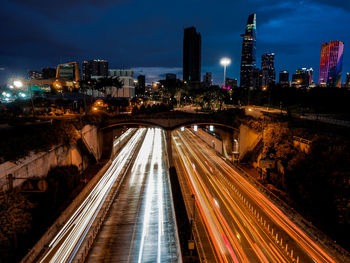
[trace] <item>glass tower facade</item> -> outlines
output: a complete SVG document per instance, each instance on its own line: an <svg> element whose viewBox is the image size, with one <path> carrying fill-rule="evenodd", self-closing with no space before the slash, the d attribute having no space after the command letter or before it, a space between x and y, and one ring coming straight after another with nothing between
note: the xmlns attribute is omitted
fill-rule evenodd
<svg viewBox="0 0 350 263"><path fill-rule="evenodd" d="M256 14L251 14L248 18L245 34L240 35L243 37L242 50L241 58L240 77L240 87L247 89L253 89L254 85L254 76L253 72L256 67Z"/></svg>
<svg viewBox="0 0 350 263"><path fill-rule="evenodd" d="M183 80L189 82L200 82L201 78L201 36L199 32L196 32L196 27L190 27L185 29L184 28L183 51Z"/></svg>
<svg viewBox="0 0 350 263"><path fill-rule="evenodd" d="M319 85L325 85L333 87L341 87L341 76L343 59L344 43L340 41L332 41L328 43L322 43L321 48L320 64L319 79Z"/></svg>

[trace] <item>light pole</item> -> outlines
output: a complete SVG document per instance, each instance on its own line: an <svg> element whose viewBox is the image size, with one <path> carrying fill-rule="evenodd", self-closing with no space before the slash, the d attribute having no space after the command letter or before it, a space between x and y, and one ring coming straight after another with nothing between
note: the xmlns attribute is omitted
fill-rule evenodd
<svg viewBox="0 0 350 263"><path fill-rule="evenodd" d="M223 67L224 65L224 85L222 86L226 86L226 67L231 63L231 59L229 58L222 58L220 61L220 63Z"/></svg>

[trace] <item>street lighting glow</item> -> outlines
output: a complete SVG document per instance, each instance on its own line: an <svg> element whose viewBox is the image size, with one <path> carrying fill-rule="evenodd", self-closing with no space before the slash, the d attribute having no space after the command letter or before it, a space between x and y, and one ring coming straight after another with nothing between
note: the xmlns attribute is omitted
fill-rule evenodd
<svg viewBox="0 0 350 263"><path fill-rule="evenodd" d="M223 58L220 60L220 64L223 66L227 66L231 63L231 59L229 58Z"/></svg>
<svg viewBox="0 0 350 263"><path fill-rule="evenodd" d="M226 67L231 63L231 59L229 58L222 58L220 61L220 63L223 67L224 65L224 78L223 87L227 86L226 85Z"/></svg>
<svg viewBox="0 0 350 263"><path fill-rule="evenodd" d="M22 81L19 80L15 80L13 83L13 84L16 88L20 88L24 86L23 85Z"/></svg>

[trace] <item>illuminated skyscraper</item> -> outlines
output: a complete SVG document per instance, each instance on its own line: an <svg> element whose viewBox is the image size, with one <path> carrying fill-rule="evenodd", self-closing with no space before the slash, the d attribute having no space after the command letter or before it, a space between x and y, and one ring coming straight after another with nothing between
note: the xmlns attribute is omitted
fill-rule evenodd
<svg viewBox="0 0 350 263"><path fill-rule="evenodd" d="M319 81L319 85L325 85L335 87L341 87L341 76L343 59L344 43L340 41L332 41L328 43L322 43L321 48L320 64Z"/></svg>
<svg viewBox="0 0 350 263"><path fill-rule="evenodd" d="M184 28L183 51L183 80L193 82L200 82L201 72L201 36L199 32L196 32L196 27L190 27L185 29Z"/></svg>
<svg viewBox="0 0 350 263"><path fill-rule="evenodd" d="M243 37L242 50L241 58L240 79L240 87L247 89L253 89L254 83L254 76L253 72L256 67L256 14L251 14L248 18L245 34L240 35Z"/></svg>

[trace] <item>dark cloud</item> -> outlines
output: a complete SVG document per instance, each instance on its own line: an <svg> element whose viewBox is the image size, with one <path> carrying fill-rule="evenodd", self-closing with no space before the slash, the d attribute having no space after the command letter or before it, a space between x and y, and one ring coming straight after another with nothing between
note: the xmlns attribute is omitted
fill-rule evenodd
<svg viewBox="0 0 350 263"><path fill-rule="evenodd" d="M182 65L182 40L184 27L195 26L202 36L202 72L212 71L215 79L221 81L222 69L218 62L222 56L229 56L233 62L228 69L229 76L239 78L240 55L242 40L240 36L244 31L247 18L250 13L257 13L257 57L266 52L276 52L277 71L286 68L292 72L298 67L307 66L318 67L319 61L320 43L338 39L346 43L350 42L350 32L346 26L350 21L348 14L350 2L337 0L285 0L224 0L218 1L202 0L188 1L182 0L174 1L154 0L150 1L134 0L75 0L71 1L63 0L39 0L35 1L19 0L3 0L0 12L0 22L2 26L0 47L0 63L5 66L14 65L19 69L32 69L56 65L64 61L100 58L109 59L111 67L142 67L177 71ZM344 71L350 70L347 64L347 44L345 44Z"/></svg>
<svg viewBox="0 0 350 263"><path fill-rule="evenodd" d="M44 14L48 14L59 13L66 10L75 9L81 10L88 6L99 9L102 9L112 5L117 5L124 4L128 2L128 0L48 0L37 0L33 1L23 0L14 0L12 1L30 9L36 10Z"/></svg>
<svg viewBox="0 0 350 263"><path fill-rule="evenodd" d="M322 4L330 6L335 7L349 11L350 11L350 2L347 0L313 0L309 1L318 4Z"/></svg>

